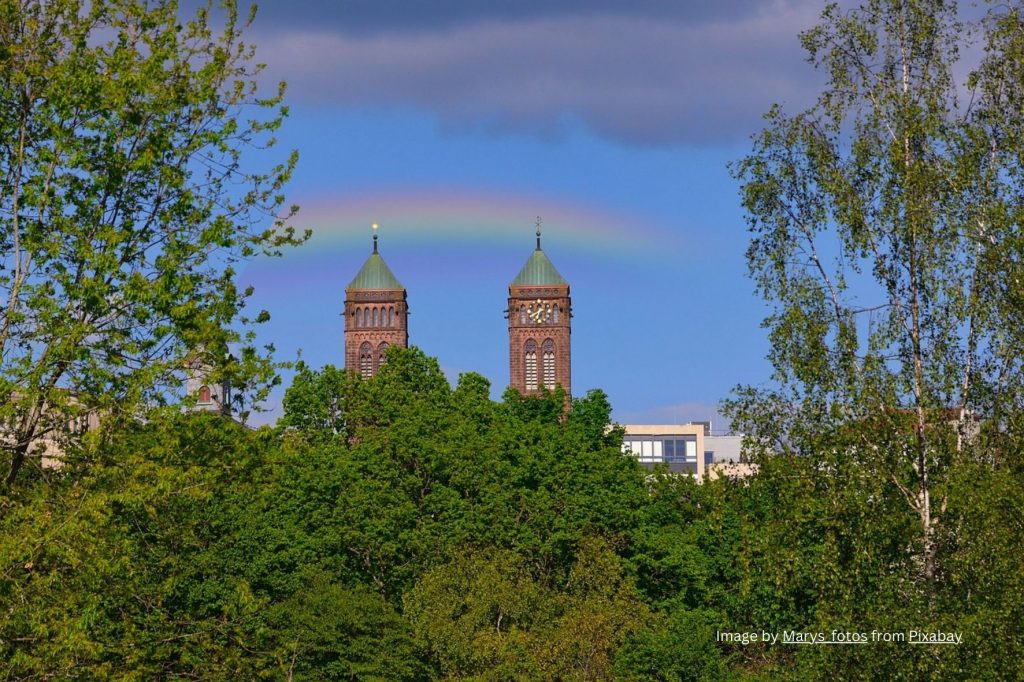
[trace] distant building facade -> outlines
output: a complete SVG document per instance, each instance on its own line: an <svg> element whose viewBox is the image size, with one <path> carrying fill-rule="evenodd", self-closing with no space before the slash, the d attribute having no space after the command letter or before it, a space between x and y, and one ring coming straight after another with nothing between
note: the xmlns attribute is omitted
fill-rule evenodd
<svg viewBox="0 0 1024 682"><path fill-rule="evenodd" d="M705 441L706 452L710 453L710 463L718 464L721 463L739 463L743 461L742 456L742 450L743 436L734 434L722 435L716 435L706 434Z"/></svg>
<svg viewBox="0 0 1024 682"><path fill-rule="evenodd" d="M625 433L622 448L623 452L634 455L641 464L648 468L661 464L667 464L670 471L678 473L690 473L702 479L710 462L705 451L705 428L703 424L681 424L641 425L634 424L624 425Z"/></svg>
<svg viewBox="0 0 1024 682"><path fill-rule="evenodd" d="M231 416L231 405L232 399L230 383L225 379L215 380L213 368L208 358L201 353L196 353L186 361L186 389L187 395L194 398L195 402L190 409L194 412L211 412Z"/></svg>
<svg viewBox="0 0 1024 682"><path fill-rule="evenodd" d="M694 474L701 481L706 476L712 479L720 477L741 478L757 473L756 465L745 462L742 457L743 435L712 435L709 422L691 422L686 424L641 425L635 424L623 425L625 432L622 448L623 452L635 456L642 466L649 468L664 464L673 472Z"/></svg>
<svg viewBox="0 0 1024 682"><path fill-rule="evenodd" d="M69 447L81 443L81 439L89 432L98 429L101 415L98 410L82 404L76 396L69 393L63 397L62 406L56 406L46 403L42 406L40 420L26 451L26 463L38 462L38 466L48 469L58 469L62 467ZM19 445L15 436L16 430L7 424L0 424L0 448L13 449ZM15 402L22 399L16 393L12 398Z"/></svg>

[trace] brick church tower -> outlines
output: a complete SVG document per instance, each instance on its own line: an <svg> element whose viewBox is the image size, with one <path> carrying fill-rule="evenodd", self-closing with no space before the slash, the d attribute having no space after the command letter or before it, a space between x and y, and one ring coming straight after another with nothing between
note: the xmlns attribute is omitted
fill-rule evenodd
<svg viewBox="0 0 1024 682"><path fill-rule="evenodd" d="M345 366L347 370L358 371L365 379L375 375L384 359L385 349L392 345L408 347L408 332L407 321L408 311L406 291L388 267L378 252L377 225L373 225L373 251L353 280L347 285L344 314L345 322Z"/></svg>
<svg viewBox="0 0 1024 682"><path fill-rule="evenodd" d="M525 395L537 393L542 388L553 389L560 384L571 396L571 358L570 345L571 323L571 302L568 283L563 279L541 248L540 220L538 217L535 250L509 287L508 311L509 331L510 385Z"/></svg>

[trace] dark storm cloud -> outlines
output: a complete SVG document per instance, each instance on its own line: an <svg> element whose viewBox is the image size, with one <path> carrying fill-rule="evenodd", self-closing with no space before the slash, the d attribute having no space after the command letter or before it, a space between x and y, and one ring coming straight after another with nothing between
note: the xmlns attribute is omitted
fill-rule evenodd
<svg viewBox="0 0 1024 682"><path fill-rule="evenodd" d="M775 101L797 109L810 103L819 76L805 62L795 34L814 23L821 5L801 0L747 3L714 3L581 1L500 3L457 1L423 3L410 1L334 2L320 0L293 5L272 4L262 7L253 30L259 57L269 65L269 76L288 81L292 101L363 107L412 107L435 114L445 127L556 133L570 120L578 120L606 137L638 144L694 143L713 144L741 139L760 127L760 116Z"/></svg>
<svg viewBox="0 0 1024 682"><path fill-rule="evenodd" d="M677 0L375 0L305 0L296 3L279 1L258 3L260 20L275 25L283 23L295 26L329 27L340 32L366 32L408 30L434 30L462 24L486 21L518 21L573 16L611 14L635 18L640 17L672 21L702 21L712 18L738 17L750 12L752 0L703 0L692 2Z"/></svg>

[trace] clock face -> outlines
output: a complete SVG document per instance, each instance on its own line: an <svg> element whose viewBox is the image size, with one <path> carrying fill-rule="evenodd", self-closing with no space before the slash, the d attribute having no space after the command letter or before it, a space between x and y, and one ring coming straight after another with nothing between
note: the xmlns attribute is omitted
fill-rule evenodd
<svg viewBox="0 0 1024 682"><path fill-rule="evenodd" d="M527 312L529 319L535 324L547 323L551 319L552 313L552 308L550 303L544 303L540 298L535 303L531 303L528 307Z"/></svg>

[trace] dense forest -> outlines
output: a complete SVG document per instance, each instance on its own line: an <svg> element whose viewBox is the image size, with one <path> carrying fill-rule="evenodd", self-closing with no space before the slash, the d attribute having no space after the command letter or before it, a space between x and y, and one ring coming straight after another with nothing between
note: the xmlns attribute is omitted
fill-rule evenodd
<svg viewBox="0 0 1024 682"><path fill-rule="evenodd" d="M465 373L453 390L435 362L415 349L392 349L379 375L366 381L340 370L302 368L285 398L286 413L278 427L251 430L218 415L171 413L108 427L65 469L24 477L0 499L0 657L4 678L411 680L447 679L530 680L904 679L1006 679L1023 674L1024 556L1022 462L1012 447L998 466L958 463L949 471L948 524L957 530L939 539L936 578L922 579L914 554L915 517L885 480L865 472L838 476L794 455L765 458L758 477L707 482L645 470L620 451L621 432L609 426L610 405L599 390L575 400L566 417L561 394L491 401L486 379ZM719 642L719 631L959 631L959 646L792 646Z"/></svg>

